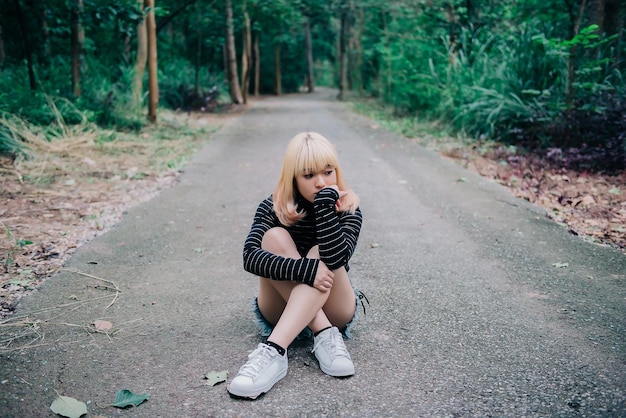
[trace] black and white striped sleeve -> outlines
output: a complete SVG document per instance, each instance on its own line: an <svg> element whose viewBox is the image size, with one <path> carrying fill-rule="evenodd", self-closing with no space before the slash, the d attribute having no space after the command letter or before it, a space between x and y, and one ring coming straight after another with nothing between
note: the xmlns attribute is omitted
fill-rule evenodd
<svg viewBox="0 0 626 418"><path fill-rule="evenodd" d="M293 259L276 255L262 249L261 245L264 234L273 227L282 226L274 212L272 199L268 198L261 202L257 209L250 231L244 243L243 256L243 265L245 270L258 276L276 280L297 281L313 286L319 260L306 258Z"/></svg>
<svg viewBox="0 0 626 418"><path fill-rule="evenodd" d="M337 212L335 208L335 204L339 197L338 192L331 188L326 188L318 192L314 200L314 207L316 218L317 238L319 246L320 259L326 264L329 269L333 270L347 265L355 250L362 223L362 215L360 209L357 209L354 214L346 212Z"/></svg>

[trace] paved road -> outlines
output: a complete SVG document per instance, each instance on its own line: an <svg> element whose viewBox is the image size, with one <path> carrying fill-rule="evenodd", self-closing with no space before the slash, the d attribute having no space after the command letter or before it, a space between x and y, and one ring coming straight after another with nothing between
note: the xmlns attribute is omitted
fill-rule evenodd
<svg viewBox="0 0 626 418"><path fill-rule="evenodd" d="M392 135L333 100L331 92L323 91L313 95L273 98L261 101L222 128L187 168L180 184L129 211L118 227L79 249L67 267L115 282L123 292L111 307L112 291L93 287L108 283L66 271L49 280L39 291L23 300L18 315L37 321L43 345L0 356L0 417L52 416L49 407L57 392L87 402L90 415L148 417L336 417L464 417L507 416L611 417L626 416L626 257L616 251L586 243L545 218L541 210L510 196L503 188L476 176L405 139ZM290 374L271 391L254 402L230 399L223 385L205 386L202 377L207 372L228 370L231 378L259 340L250 310L257 280L242 269L241 248L257 203L270 193L278 176L284 147L296 132L315 129L335 141L350 185L360 194L365 221L359 246L351 264L353 281L371 301L348 343L358 372L352 379L333 379L319 371L307 343L290 348ZM151 395L151 399L133 410L100 409L111 402L120 388ZM109 320L114 326L111 335L89 332L87 325L98 319Z"/></svg>

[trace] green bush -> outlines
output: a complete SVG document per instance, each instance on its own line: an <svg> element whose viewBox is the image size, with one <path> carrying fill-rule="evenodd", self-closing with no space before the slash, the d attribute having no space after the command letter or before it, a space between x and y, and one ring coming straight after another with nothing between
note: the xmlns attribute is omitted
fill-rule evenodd
<svg viewBox="0 0 626 418"><path fill-rule="evenodd" d="M215 111L219 110L222 94L228 92L223 73L211 73L204 68L201 69L198 86L196 86L196 75L194 66L184 60L169 60L163 64L159 70L159 94L162 105L173 110L186 110Z"/></svg>
<svg viewBox="0 0 626 418"><path fill-rule="evenodd" d="M25 155L25 150L22 143L14 137L9 129L5 125L0 125L0 155L7 156L14 158L19 155Z"/></svg>

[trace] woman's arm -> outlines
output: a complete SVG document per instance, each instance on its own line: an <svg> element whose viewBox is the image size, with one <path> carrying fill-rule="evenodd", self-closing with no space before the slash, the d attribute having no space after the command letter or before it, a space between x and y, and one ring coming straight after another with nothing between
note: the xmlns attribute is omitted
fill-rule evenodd
<svg viewBox="0 0 626 418"><path fill-rule="evenodd" d="M317 259L302 258L296 259L279 256L262 249L261 245L264 234L271 228L282 226L274 213L272 200L268 197L258 207L249 233L244 244L243 253L243 265L245 270L258 276L276 280L298 281L313 286L319 262Z"/></svg>
<svg viewBox="0 0 626 418"><path fill-rule="evenodd" d="M347 212L337 212L335 206L336 203L339 198L339 194L334 188L324 188L315 196L314 203L315 217L316 215L317 238L319 246L320 259L327 265L329 269L333 270L347 265L349 260L352 256L356 247L362 223L362 215L358 207L354 214Z"/></svg>

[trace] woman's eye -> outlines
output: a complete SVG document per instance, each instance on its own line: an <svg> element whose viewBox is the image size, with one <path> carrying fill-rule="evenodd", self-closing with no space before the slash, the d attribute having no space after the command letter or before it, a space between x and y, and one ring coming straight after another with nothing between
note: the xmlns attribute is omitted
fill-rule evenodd
<svg viewBox="0 0 626 418"><path fill-rule="evenodd" d="M325 175L330 176L328 175L332 175L333 171L334 170L327 170L326 172L325 170Z"/></svg>
<svg viewBox="0 0 626 418"><path fill-rule="evenodd" d="M313 178L313 174L309 174L311 173L307 174L305 174L302 176L306 179L310 179Z"/></svg>

